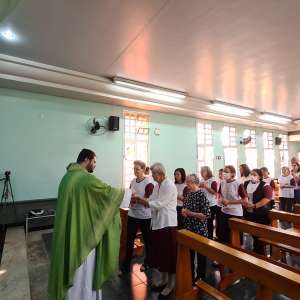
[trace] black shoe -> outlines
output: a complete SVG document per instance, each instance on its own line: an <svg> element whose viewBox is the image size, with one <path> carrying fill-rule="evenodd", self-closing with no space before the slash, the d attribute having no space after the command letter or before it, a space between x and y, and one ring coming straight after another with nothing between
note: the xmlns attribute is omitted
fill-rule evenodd
<svg viewBox="0 0 300 300"><path fill-rule="evenodd" d="M124 266L124 265L120 267L118 274L120 276L122 276L130 273L130 267Z"/></svg>
<svg viewBox="0 0 300 300"><path fill-rule="evenodd" d="M157 300L165 300L169 299L169 297L173 291L171 292L169 292L171 293L165 296L160 293L158 296Z"/></svg>
<svg viewBox="0 0 300 300"><path fill-rule="evenodd" d="M143 263L140 268L140 271L143 272L144 272L149 269L149 266L147 264Z"/></svg>
<svg viewBox="0 0 300 300"><path fill-rule="evenodd" d="M151 284L151 290L159 292L158 291L160 292L166 287L167 283L157 286L152 286Z"/></svg>

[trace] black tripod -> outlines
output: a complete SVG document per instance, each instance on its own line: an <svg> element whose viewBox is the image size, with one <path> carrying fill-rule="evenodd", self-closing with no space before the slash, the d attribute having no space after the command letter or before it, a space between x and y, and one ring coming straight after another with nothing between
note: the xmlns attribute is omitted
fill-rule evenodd
<svg viewBox="0 0 300 300"><path fill-rule="evenodd" d="M6 207L9 200L11 197L14 208L15 213L16 215L16 210L15 205L13 193L10 178L10 171L7 171L3 174L5 174L5 177L1 179L0 180L0 181L4 181L3 191L2 193L0 205L0 212L2 208Z"/></svg>

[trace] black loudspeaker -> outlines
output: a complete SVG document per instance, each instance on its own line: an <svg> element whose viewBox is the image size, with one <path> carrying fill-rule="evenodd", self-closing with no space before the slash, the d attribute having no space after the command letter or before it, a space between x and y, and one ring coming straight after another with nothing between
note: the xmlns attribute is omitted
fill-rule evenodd
<svg viewBox="0 0 300 300"><path fill-rule="evenodd" d="M280 145L282 140L280 137L275 137L275 145Z"/></svg>
<svg viewBox="0 0 300 300"><path fill-rule="evenodd" d="M109 128L108 126L109 131L119 131L119 117L115 116L110 116L109 119Z"/></svg>

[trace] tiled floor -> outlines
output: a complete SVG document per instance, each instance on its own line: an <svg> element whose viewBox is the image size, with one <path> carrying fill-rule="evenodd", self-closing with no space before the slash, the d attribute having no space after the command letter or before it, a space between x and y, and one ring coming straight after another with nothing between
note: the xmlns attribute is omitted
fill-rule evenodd
<svg viewBox="0 0 300 300"><path fill-rule="evenodd" d="M29 271L32 300L42 300L47 299L47 285L49 265L49 260L51 248L51 230L43 231L31 232L28 241L28 253ZM133 259L132 273L121 277L116 274L106 283L103 289L103 300L151 300L158 299L158 292L153 292L149 287L149 283L151 279L151 271L146 273L140 272L141 259ZM256 284L244 278L227 290L226 294L233 299L240 300L246 300L255 299ZM219 273L217 269L212 267L211 262L208 262L207 273L207 277L206 281L215 286L219 279ZM300 261L290 257L289 260L300 267ZM273 299L280 300L288 298L276 294ZM245 240L248 248L252 239L248 236ZM213 299L207 296L202 298L206 300ZM170 295L169 300L174 299L174 295Z"/></svg>
<svg viewBox="0 0 300 300"><path fill-rule="evenodd" d="M2 261L0 267L0 299L3 300L30 300L30 294L29 279L27 259L26 244L23 227L19 226L17 227L11 227L7 229L4 248Z"/></svg>
<svg viewBox="0 0 300 300"><path fill-rule="evenodd" d="M36 231L30 232L28 237L27 244L28 268L30 282L31 300L37 300L48 299L47 291L48 281L48 277L50 261L47 250L46 245L42 237L44 233L45 234L51 234L52 230L48 230Z"/></svg>

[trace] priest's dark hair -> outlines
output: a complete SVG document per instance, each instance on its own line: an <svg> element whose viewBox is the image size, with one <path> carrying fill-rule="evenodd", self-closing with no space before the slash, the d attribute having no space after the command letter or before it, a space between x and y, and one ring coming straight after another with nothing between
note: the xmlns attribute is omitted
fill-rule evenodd
<svg viewBox="0 0 300 300"><path fill-rule="evenodd" d="M92 150L86 149L85 148L81 150L79 154L77 159L77 163L83 163L86 158L90 160L94 158L96 155Z"/></svg>

